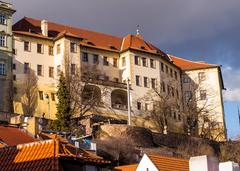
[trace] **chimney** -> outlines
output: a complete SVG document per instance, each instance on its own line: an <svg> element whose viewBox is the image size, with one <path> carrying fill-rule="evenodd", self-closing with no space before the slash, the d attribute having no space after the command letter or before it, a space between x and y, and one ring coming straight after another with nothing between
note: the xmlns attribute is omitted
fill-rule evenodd
<svg viewBox="0 0 240 171"><path fill-rule="evenodd" d="M230 161L228 162L220 163L219 166L219 171L240 171L239 165L236 163Z"/></svg>
<svg viewBox="0 0 240 171"><path fill-rule="evenodd" d="M41 23L41 27L42 35L47 36L48 36L48 21L46 20L42 20Z"/></svg>
<svg viewBox="0 0 240 171"><path fill-rule="evenodd" d="M210 157L205 155L203 156L191 157L190 160L189 165L190 171L219 171L219 165L218 160L214 157Z"/></svg>

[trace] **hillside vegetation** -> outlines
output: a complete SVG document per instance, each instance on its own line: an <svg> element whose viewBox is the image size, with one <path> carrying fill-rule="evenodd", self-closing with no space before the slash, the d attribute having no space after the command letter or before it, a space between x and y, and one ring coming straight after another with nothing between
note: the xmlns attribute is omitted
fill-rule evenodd
<svg viewBox="0 0 240 171"><path fill-rule="evenodd" d="M97 141L98 154L111 160L117 162L116 164L125 164L134 163L138 162L140 158L143 153L154 154L169 156L179 157L188 159L192 156L207 155L217 157L221 161L226 161L230 160L235 162L240 163L240 142L232 142L230 141L221 143L200 138L196 137L191 137L186 135L169 133L168 135L161 134L152 132L148 129L140 127L129 126L125 125L103 125L98 133L96 141Z"/></svg>

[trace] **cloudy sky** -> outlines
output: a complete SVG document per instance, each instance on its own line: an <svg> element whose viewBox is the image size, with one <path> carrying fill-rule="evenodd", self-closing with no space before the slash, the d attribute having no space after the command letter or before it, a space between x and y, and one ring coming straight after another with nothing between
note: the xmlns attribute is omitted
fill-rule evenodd
<svg viewBox="0 0 240 171"><path fill-rule="evenodd" d="M240 0L143 0L9 0L14 4L16 11L14 19L15 22L25 16L57 22L107 33L122 36L136 33L136 26L140 24L140 29L141 33L146 40L151 42L166 52L178 56L193 60L204 60L211 63L221 64L223 73L226 90L224 94L226 117L230 137L235 137L240 131L237 114L237 106L240 102L240 21L239 23L240 15Z"/></svg>

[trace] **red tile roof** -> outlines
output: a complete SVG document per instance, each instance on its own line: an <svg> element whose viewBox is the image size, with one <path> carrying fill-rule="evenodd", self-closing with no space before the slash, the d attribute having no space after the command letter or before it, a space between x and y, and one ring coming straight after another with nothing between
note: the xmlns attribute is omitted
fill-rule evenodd
<svg viewBox="0 0 240 171"><path fill-rule="evenodd" d="M172 60L176 66L177 66L183 70L188 70L203 69L211 68L215 67L219 67L219 65L211 64L209 64L205 62L200 61L198 62L188 60L181 58L171 55L168 56L172 59Z"/></svg>
<svg viewBox="0 0 240 171"><path fill-rule="evenodd" d="M108 34L96 32L80 28L77 28L65 25L55 23L51 22L48 22L48 37L42 35L41 28L41 20L31 18L25 17L13 25L13 32L16 34L20 34L28 36L33 36L39 38L53 39L51 40L57 39L63 36L68 36L81 39L81 45L86 46L97 48L110 51L118 52L130 49L132 49L157 55L159 55L168 60L169 60L168 56L162 51L150 43L146 42L141 35L128 35L124 37L113 36Z"/></svg>
<svg viewBox="0 0 240 171"><path fill-rule="evenodd" d="M138 165L136 164L130 164L132 165L127 165L115 167L114 170L115 171L136 171Z"/></svg>
<svg viewBox="0 0 240 171"><path fill-rule="evenodd" d="M58 170L58 160L56 160L58 156L58 141L54 140L48 140L46 141L41 141L27 144L19 145L12 147L8 147L0 149L0 162L1 170L7 171L18 170Z"/></svg>
<svg viewBox="0 0 240 171"><path fill-rule="evenodd" d="M87 152L83 150L78 150L72 145L66 142L63 138L59 139L59 137L55 135L49 136L54 139L40 141L26 144L22 144L15 146L9 147L5 147L0 149L0 162L1 170L7 171L18 170L60 170L61 168L59 164L59 158L74 161L79 161L87 163L104 164L109 164L110 162L99 157L93 154Z"/></svg>
<svg viewBox="0 0 240 171"><path fill-rule="evenodd" d="M108 48L110 50L112 49L108 46L111 45L115 47L115 48L119 50L121 46L122 40L123 39L119 37L106 34L87 30L86 29L76 28L69 26L55 23L51 22L48 22L48 37L56 38L62 34L64 32L68 33L69 36L75 35L73 36L92 42L98 47ZM34 34L32 35L42 36L41 29L41 20L30 18L25 17L19 21L15 24L13 25L13 29L14 33L19 33L19 31L26 32L30 32Z"/></svg>
<svg viewBox="0 0 240 171"><path fill-rule="evenodd" d="M25 143L33 142L38 141L38 140L34 138L25 132L25 130L15 127L8 126L4 126L0 125L0 143L5 144L9 146L12 146Z"/></svg>
<svg viewBox="0 0 240 171"><path fill-rule="evenodd" d="M166 157L154 155L148 155L148 156L155 166L161 171L189 171L189 160L182 159L178 158L170 157Z"/></svg>

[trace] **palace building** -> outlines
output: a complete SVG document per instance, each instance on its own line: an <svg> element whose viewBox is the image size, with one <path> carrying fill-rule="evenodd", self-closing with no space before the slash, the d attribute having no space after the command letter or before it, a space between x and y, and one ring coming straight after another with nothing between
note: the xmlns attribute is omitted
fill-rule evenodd
<svg viewBox="0 0 240 171"><path fill-rule="evenodd" d="M12 6L12 4L1 1L0 2L0 88L0 113L6 112L10 112L11 110L10 108L11 104L9 103L11 100L10 88L9 90L12 78L11 72L12 56L12 42L13 38L12 31L12 15L13 15L15 11Z"/></svg>
<svg viewBox="0 0 240 171"><path fill-rule="evenodd" d="M92 113L117 118L126 119L128 106L127 85L128 80L130 84L130 97L131 113L134 125L142 126L154 129L152 125L153 121L148 116L149 112L155 108L154 103L158 96L164 98L171 103L168 116L168 129L172 132L183 132L186 118L184 112L187 100L191 97L196 97L196 107L206 105L206 108L213 104L217 106L210 109L209 114L214 115L218 124L225 130L224 112L222 98L222 89L224 89L220 66L199 62L190 61L167 54L152 44L146 41L138 30L136 35L128 35L120 37L51 22L25 17L13 25L13 31L14 35L13 40L14 53L13 60L13 76L15 89L14 107L15 113L25 114L21 100L21 89L25 84L24 79L28 71L33 70L38 79L38 98L34 115L40 117L44 112L46 118L55 119L57 98L56 94L58 82L58 75L60 71L66 72L66 59L68 59L69 73L73 75L80 69L82 76L86 75L90 72L96 72L97 80L88 85L90 90L92 86L98 94L102 95L101 99L107 107L100 107L99 113ZM103 92L106 87L108 88Z"/></svg>

